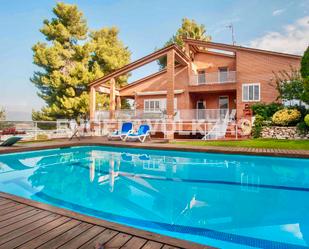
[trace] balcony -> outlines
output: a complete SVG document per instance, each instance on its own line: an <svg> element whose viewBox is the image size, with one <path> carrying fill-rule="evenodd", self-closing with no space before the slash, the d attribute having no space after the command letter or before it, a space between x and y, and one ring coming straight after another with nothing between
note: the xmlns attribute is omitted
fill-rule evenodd
<svg viewBox="0 0 309 249"><path fill-rule="evenodd" d="M211 73L197 74L193 75L192 79L190 83L191 86L207 85L212 84L218 84L235 83L236 81L236 71L229 71L225 72L217 72Z"/></svg>

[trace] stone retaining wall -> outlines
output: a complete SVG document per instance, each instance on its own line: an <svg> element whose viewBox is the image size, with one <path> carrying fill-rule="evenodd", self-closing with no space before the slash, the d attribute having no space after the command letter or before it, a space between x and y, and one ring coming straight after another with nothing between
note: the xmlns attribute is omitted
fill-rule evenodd
<svg viewBox="0 0 309 249"><path fill-rule="evenodd" d="M309 133L306 135L299 135L296 127L290 127L272 126L266 126L268 127L263 127L261 134L261 137L263 138L267 138L286 139L309 139Z"/></svg>

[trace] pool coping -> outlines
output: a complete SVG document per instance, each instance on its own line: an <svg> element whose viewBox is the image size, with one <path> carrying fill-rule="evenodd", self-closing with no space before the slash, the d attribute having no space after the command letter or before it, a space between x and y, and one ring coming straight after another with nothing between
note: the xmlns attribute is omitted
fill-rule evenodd
<svg viewBox="0 0 309 249"><path fill-rule="evenodd" d="M62 208L39 202L28 199L11 194L0 191L0 197L12 200L13 201L40 209L81 221L100 226L113 230L149 240L155 241L161 243L170 245L178 248L191 249L216 249L214 247L203 245L197 243L179 239L168 236L162 235L144 230L139 229L132 227L109 221L89 216L76 212Z"/></svg>
<svg viewBox="0 0 309 249"><path fill-rule="evenodd" d="M70 141L66 140L60 141L51 141L48 143L34 143L27 146L16 146L4 148L0 149L0 154L38 150L61 148L79 146L111 146L124 147L145 149L162 150L171 150L191 152L217 153L246 155L263 156L282 157L301 158L309 158L309 150L298 150L276 149L233 147L205 146L197 146L179 145L167 143L157 142L141 143L137 143L117 141L108 141L101 137L97 137L95 138L84 138L78 141Z"/></svg>

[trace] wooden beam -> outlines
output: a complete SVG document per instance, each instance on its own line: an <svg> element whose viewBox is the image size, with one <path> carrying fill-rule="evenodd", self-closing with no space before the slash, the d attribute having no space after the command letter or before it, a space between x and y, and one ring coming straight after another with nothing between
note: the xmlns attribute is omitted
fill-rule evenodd
<svg viewBox="0 0 309 249"><path fill-rule="evenodd" d="M118 95L116 98L116 109L119 110L121 109L121 97Z"/></svg>
<svg viewBox="0 0 309 249"><path fill-rule="evenodd" d="M173 122L174 116L174 97L175 77L175 66L174 68L175 62L175 52L176 51L172 50L168 52L167 57L167 64L166 69L167 67L167 90L166 101L167 119L169 123ZM168 123L167 128L167 139L169 140L173 140L174 138L173 125Z"/></svg>
<svg viewBox="0 0 309 249"><path fill-rule="evenodd" d="M116 79L112 78L110 80L110 99L109 108L110 114L109 112L110 119L114 119L115 117L115 103L116 105L115 100L115 80Z"/></svg>
<svg viewBox="0 0 309 249"><path fill-rule="evenodd" d="M168 52L172 50L177 52L177 57L180 61L178 62L182 63L186 63L190 61L190 59L174 44L159 50L146 56L127 65L105 76L90 83L90 86L97 86L103 84L107 82L112 78L114 78L118 77L135 69L149 63L158 59L162 57L163 56L167 55Z"/></svg>
<svg viewBox="0 0 309 249"><path fill-rule="evenodd" d="M166 95L167 93L168 92L164 90L162 91L148 91L140 92L136 92L136 95L140 96L144 96L159 95ZM174 94L180 94L184 93L184 89L176 89L178 90L174 90Z"/></svg>
<svg viewBox="0 0 309 249"><path fill-rule="evenodd" d="M180 64L185 66L188 65L189 62L182 57L179 53L175 51L175 60L180 63Z"/></svg>
<svg viewBox="0 0 309 249"><path fill-rule="evenodd" d="M110 94L110 85L107 89L105 86L103 87L100 86L96 88L97 91L101 93ZM120 94L118 90L115 90L115 95L117 96L121 95Z"/></svg>

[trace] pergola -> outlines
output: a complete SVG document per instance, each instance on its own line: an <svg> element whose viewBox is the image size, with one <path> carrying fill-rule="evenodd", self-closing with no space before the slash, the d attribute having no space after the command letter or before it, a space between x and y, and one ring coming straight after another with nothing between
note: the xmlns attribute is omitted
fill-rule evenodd
<svg viewBox="0 0 309 249"><path fill-rule="evenodd" d="M175 90L174 92L175 78L175 62L181 65L186 66L190 64L189 52L187 49L185 53L178 47L174 44L171 45L156 51L123 67L118 69L111 73L90 83L90 120L93 121L95 117L96 107L96 91L108 94L110 98L109 115L110 119L115 119L115 109L121 109L121 89L116 88L115 84L117 77L129 73L129 72L152 62L162 57L167 56L166 76L167 86L166 92L167 104L166 108L167 116L167 120L172 120L174 115L174 98Z"/></svg>

